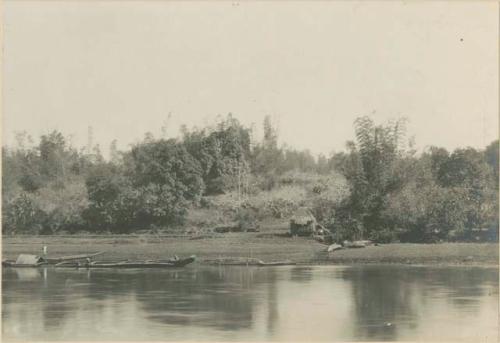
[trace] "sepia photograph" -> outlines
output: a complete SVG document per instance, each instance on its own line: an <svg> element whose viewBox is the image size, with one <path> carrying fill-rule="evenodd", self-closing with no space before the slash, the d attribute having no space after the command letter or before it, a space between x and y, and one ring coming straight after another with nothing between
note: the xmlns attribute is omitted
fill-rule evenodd
<svg viewBox="0 0 500 343"><path fill-rule="evenodd" d="M1 194L1 340L8 342L396 342L499 342L499 3L495 1L219 1L128 0L2 0L1 5L1 115L2 119Z"/></svg>

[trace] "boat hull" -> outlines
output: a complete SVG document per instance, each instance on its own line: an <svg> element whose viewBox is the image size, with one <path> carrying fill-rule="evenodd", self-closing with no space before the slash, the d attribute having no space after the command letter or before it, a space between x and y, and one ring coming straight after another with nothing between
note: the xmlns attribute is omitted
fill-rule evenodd
<svg viewBox="0 0 500 343"><path fill-rule="evenodd" d="M296 265L296 263L294 262L289 261L285 261L267 262L262 262L262 261L257 265L260 266L283 266Z"/></svg>
<svg viewBox="0 0 500 343"><path fill-rule="evenodd" d="M194 262L196 258L192 256L184 259L161 260L153 261L123 261L117 262L115 261L111 262L95 261L91 262L77 261L63 261L52 266L62 268L119 268L123 269L142 268L180 268ZM46 262L42 262L35 264L19 264L12 260L2 261L2 267L21 268L34 268L42 266L48 266L53 265Z"/></svg>
<svg viewBox="0 0 500 343"><path fill-rule="evenodd" d="M69 256L65 256L54 258L50 258L44 257L44 261L45 261L49 264L57 264L63 262L69 261L75 262L87 259L87 258L91 259L95 257L104 253L105 252L95 252L97 253L87 254L73 255Z"/></svg>
<svg viewBox="0 0 500 343"><path fill-rule="evenodd" d="M277 266L296 265L296 263L288 260L284 261L277 261L265 262L261 260L254 258L220 258L222 259L208 260L203 261L207 264L214 265L237 266Z"/></svg>
<svg viewBox="0 0 500 343"><path fill-rule="evenodd" d="M6 261L2 261L2 267L6 267L25 268L34 268L46 265L48 264L46 262L42 262L34 264L20 264L15 262L17 261L9 260L4 260Z"/></svg>
<svg viewBox="0 0 500 343"><path fill-rule="evenodd" d="M176 260L154 261L133 261L111 262L105 262L97 261L88 263L84 262L66 262L60 263L54 266L61 268L90 268L94 269L101 268L134 269L155 268L178 268L183 267L195 261L195 257L193 256L188 258Z"/></svg>

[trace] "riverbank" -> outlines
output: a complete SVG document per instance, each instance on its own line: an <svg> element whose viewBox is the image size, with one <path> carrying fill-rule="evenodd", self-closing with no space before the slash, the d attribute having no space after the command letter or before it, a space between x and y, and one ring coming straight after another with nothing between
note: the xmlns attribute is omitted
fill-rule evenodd
<svg viewBox="0 0 500 343"><path fill-rule="evenodd" d="M75 236L11 236L2 238L2 259L14 259L21 253L41 254L43 245L48 246L48 256L53 257L101 251L105 253L97 258L106 260L139 259L157 259L166 258L174 255L181 256L196 255L199 262L218 258L241 257L257 258L266 261L290 260L300 264L343 264L366 263L444 264L461 265L498 265L499 256L498 243L450 243L428 244L385 244L357 249L345 249L330 253L326 252L327 246L307 238L284 237L254 233L230 233L221 235L208 237L166 236L144 235Z"/></svg>

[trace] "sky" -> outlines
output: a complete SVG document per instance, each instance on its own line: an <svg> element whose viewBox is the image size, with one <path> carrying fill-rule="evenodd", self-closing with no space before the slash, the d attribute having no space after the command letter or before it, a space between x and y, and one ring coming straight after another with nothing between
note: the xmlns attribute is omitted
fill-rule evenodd
<svg viewBox="0 0 500 343"><path fill-rule="evenodd" d="M157 136L177 137L182 123L190 127L212 124L217 116L231 113L246 125L255 124L257 140L260 136L263 118L269 114L278 128L281 142L298 149L307 149L316 154L343 150L346 141L354 138L353 120L367 114L380 123L399 116L408 118L408 136L414 136L417 148L435 145L451 149L468 146L482 148L498 137L498 2L346 2L282 2L72 1L21 1L5 0L3 4L2 124L3 144L13 144L15 131L26 131L35 137L56 129L71 137L76 146L86 146L89 126L93 127L93 143L99 143L104 153L114 138L122 150L143 138L147 131Z"/></svg>

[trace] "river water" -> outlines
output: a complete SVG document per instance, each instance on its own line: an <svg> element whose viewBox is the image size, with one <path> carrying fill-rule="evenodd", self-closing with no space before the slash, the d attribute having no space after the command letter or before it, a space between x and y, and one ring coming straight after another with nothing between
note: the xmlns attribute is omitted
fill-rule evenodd
<svg viewBox="0 0 500 343"><path fill-rule="evenodd" d="M74 340L235 341L338 341L433 340L493 342L498 341L498 268L393 266L387 265L341 266L245 267L206 267L193 265L179 270L140 270L6 269L2 273L2 337L11 340Z"/></svg>

